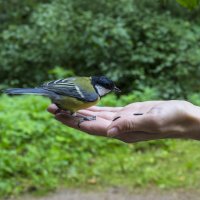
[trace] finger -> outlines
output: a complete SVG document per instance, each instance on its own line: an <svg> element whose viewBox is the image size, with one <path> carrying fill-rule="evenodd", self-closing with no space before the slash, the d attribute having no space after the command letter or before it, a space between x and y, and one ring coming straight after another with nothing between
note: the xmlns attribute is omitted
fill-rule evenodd
<svg viewBox="0 0 200 200"><path fill-rule="evenodd" d="M105 107L97 106L93 106L87 109L95 112L109 111L107 112L116 112L120 111L123 107Z"/></svg>
<svg viewBox="0 0 200 200"><path fill-rule="evenodd" d="M80 126L78 126L78 120L77 120L73 117L69 115L63 114L56 114L55 118L64 124L70 127L86 132L93 135L106 136L107 134L106 132L109 125L110 125L110 121L104 119L99 117L95 120L89 121L85 121L80 124Z"/></svg>
<svg viewBox="0 0 200 200"><path fill-rule="evenodd" d="M111 121L115 115L115 113L111 112L103 111L105 112L95 112L88 110L82 110L78 111L78 113L88 116L94 116L99 117L104 119L109 120Z"/></svg>
<svg viewBox="0 0 200 200"><path fill-rule="evenodd" d="M55 104L51 104L47 109L47 111L53 114L55 114L58 109L58 108Z"/></svg>
<svg viewBox="0 0 200 200"><path fill-rule="evenodd" d="M107 135L111 137L119 135L120 133L131 132L150 132L148 133L154 132L154 133L158 131L158 126L154 116L149 114L145 114L147 115L141 115L129 117L124 117L124 116L112 122L108 128Z"/></svg>

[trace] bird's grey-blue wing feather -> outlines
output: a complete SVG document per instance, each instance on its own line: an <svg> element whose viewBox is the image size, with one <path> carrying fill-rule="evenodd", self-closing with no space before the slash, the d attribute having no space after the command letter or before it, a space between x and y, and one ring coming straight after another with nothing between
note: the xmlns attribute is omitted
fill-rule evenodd
<svg viewBox="0 0 200 200"><path fill-rule="evenodd" d="M82 101L88 102L92 102L97 100L98 99L98 95L95 91L94 89L94 92L89 92L82 90L78 86L74 84L73 79L74 78L70 78L66 79L61 79L54 81L49 82L42 85L41 87L47 90L55 92L55 93L60 95L73 97Z"/></svg>

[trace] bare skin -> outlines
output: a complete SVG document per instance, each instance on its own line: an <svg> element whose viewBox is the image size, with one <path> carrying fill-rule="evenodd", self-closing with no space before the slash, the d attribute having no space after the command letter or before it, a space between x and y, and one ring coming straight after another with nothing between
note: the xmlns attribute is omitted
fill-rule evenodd
<svg viewBox="0 0 200 200"><path fill-rule="evenodd" d="M63 112L59 113L56 112L58 108L53 104L49 106L48 111L53 114L57 120L68 126L82 131L90 134L95 135L115 138L127 143L131 143L141 141L153 140L167 138L181 138L200 139L200 108L186 101L174 100L169 101L155 101L139 102L130 104L124 107L102 107L94 106L84 110L80 110L79 113L88 116L96 116L96 120L90 121L85 121L80 124L80 127L77 126L77 120L67 114Z"/></svg>

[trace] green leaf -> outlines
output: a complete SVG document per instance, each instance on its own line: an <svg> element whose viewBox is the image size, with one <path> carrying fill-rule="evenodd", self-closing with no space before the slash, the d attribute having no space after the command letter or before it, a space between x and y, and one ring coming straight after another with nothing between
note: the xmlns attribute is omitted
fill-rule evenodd
<svg viewBox="0 0 200 200"><path fill-rule="evenodd" d="M199 5L200 0L177 0L178 3L185 7L189 9L193 9Z"/></svg>

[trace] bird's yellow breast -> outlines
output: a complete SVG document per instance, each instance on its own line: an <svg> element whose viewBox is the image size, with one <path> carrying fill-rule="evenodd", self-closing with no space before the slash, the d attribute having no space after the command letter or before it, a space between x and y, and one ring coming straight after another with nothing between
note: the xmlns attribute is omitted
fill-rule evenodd
<svg viewBox="0 0 200 200"><path fill-rule="evenodd" d="M84 102L74 98L73 97L65 96L66 97L62 97L59 101L60 102L55 102L59 107L60 108L64 110L71 111L73 113L79 110L88 108L92 106L97 104L100 98L99 97L96 101L92 102Z"/></svg>

